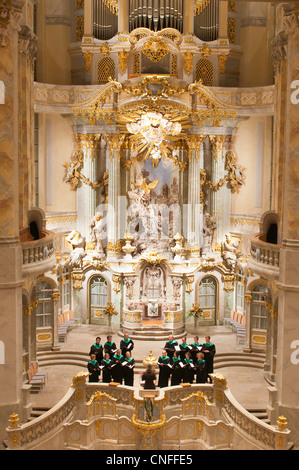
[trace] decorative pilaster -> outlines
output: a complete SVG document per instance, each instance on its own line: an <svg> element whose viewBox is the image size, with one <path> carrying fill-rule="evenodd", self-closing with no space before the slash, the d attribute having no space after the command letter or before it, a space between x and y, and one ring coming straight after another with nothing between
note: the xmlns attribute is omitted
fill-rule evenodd
<svg viewBox="0 0 299 470"><path fill-rule="evenodd" d="M120 190L121 186L120 175L120 168L121 150L125 135L111 134L109 135L104 135L103 137L106 141L109 153L110 162L109 169L108 203L107 224L107 237L108 241L107 248L107 254L111 256L116 256L121 254L120 236L123 236L124 230L123 231L119 225L120 217Z"/></svg>
<svg viewBox="0 0 299 470"><path fill-rule="evenodd" d="M192 257L200 257L200 250L202 243L202 230L203 224L202 215L201 192L201 184L200 171L202 164L201 159L202 145L207 136L204 135L193 135L188 137L187 142L189 150L188 156L189 162L188 177L188 202L187 237L188 248L190 251Z"/></svg>
<svg viewBox="0 0 299 470"><path fill-rule="evenodd" d="M97 181L97 171L98 155L100 143L100 135L96 134L77 134L75 137L75 145L77 150L81 150L84 154L83 165L84 177L92 184L82 184L78 186L77 194L78 208L77 230L88 240L90 236L89 229L90 222L95 215L97 202L96 197L96 191L91 185Z"/></svg>
<svg viewBox="0 0 299 470"><path fill-rule="evenodd" d="M279 413L284 415L287 419L295 446L299 445L299 433L298 429L299 411L298 401L299 385L298 364L294 357L294 350L298 349L298 319L299 285L299 194L298 186L299 172L298 166L299 152L299 104L293 98L294 87L299 81L299 10L298 5L293 11L288 3L285 7L284 28L287 39L286 56L282 63L285 73L285 80L280 81L277 75L275 85L279 88L278 92L284 97L283 105L275 111L275 120L283 131L284 138L281 150L283 158L281 170L281 211L282 223L281 232L283 236L282 247L280 253L280 264L278 308L278 318L277 371L276 383L278 391L277 397L279 408Z"/></svg>
<svg viewBox="0 0 299 470"><path fill-rule="evenodd" d="M121 33L129 33L129 0L119 0L118 3L118 32Z"/></svg>
<svg viewBox="0 0 299 470"><path fill-rule="evenodd" d="M52 295L53 303L53 341L52 350L60 350L59 341L58 327L59 321L58 319L59 315L59 308L60 294L58 290L54 290Z"/></svg>
<svg viewBox="0 0 299 470"><path fill-rule="evenodd" d="M230 227L230 191L224 186L217 191L212 190L211 205L211 215L216 219L216 228L214 238L214 249L219 250L220 244L224 241L225 235L229 233ZM211 146L212 162L212 182L216 184L225 177L225 162L224 151L223 151L226 138L226 135L210 135L209 138Z"/></svg>
<svg viewBox="0 0 299 470"><path fill-rule="evenodd" d="M19 115L23 112L22 104L19 100L19 34L23 17L22 12L23 2L0 1L0 80L3 84L5 92L4 104L0 104L0 138L1 160L0 189L0 296L1 300L0 341L3 351L2 359L0 367L0 422L4 423L8 421L10 415L15 411L19 413L23 405L22 398L23 370L22 345L23 338L22 331L22 252L19 239L19 156L18 140L22 131L19 121ZM6 436L4 426L0 426L0 441L4 440ZM28 14L34 14L28 1Z"/></svg>

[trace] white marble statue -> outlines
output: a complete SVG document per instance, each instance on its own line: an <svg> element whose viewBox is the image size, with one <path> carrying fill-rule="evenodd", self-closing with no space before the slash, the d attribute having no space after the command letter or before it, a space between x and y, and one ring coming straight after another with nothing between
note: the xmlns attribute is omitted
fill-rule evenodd
<svg viewBox="0 0 299 470"><path fill-rule="evenodd" d="M224 263L230 270L235 271L237 263L239 256L239 250L240 240L236 241L238 242L233 242L231 237L229 235L225 235L226 240L222 243L221 248L221 253L223 260Z"/></svg>
<svg viewBox="0 0 299 470"><path fill-rule="evenodd" d="M74 268L82 268L83 266L83 260L86 255L85 249L85 245L86 241L84 237L82 237L81 233L75 230L70 233L66 239L69 244L71 244L72 248L69 259L66 263L66 265L68 265Z"/></svg>

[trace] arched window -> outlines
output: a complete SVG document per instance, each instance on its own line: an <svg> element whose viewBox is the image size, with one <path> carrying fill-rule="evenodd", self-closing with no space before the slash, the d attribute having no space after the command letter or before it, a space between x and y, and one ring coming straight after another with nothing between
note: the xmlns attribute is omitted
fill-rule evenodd
<svg viewBox="0 0 299 470"><path fill-rule="evenodd" d="M202 80L203 85L208 86L212 86L213 84L213 66L212 62L207 59L203 58L197 62L196 69L196 81Z"/></svg>
<svg viewBox="0 0 299 470"><path fill-rule="evenodd" d="M63 286L62 290L63 296L63 306L70 306L71 302L70 283L70 273L68 268L64 268L63 271Z"/></svg>
<svg viewBox="0 0 299 470"><path fill-rule="evenodd" d="M37 309L36 314L36 324L37 328L43 328L52 326L53 309L53 298L52 300L53 289L52 285L46 281L42 281L36 285L36 297L38 301Z"/></svg>
<svg viewBox="0 0 299 470"><path fill-rule="evenodd" d="M241 268L238 272L236 286L235 308L238 313L240 313L244 314L244 302L245 286L244 288L245 278L244 273L242 269Z"/></svg>
<svg viewBox="0 0 299 470"><path fill-rule="evenodd" d="M216 311L217 289L217 283L215 278L211 276L205 276L201 281L199 285L199 289L198 296L199 305L203 310L203 318L206 320L216 320Z"/></svg>
<svg viewBox="0 0 299 470"><path fill-rule="evenodd" d="M267 311L266 306L268 295L268 288L263 284L259 283L254 286L252 290L251 318L252 329L267 330Z"/></svg>
<svg viewBox="0 0 299 470"><path fill-rule="evenodd" d="M98 84L102 85L108 83L109 77L110 77L115 80L115 64L113 60L109 57L105 57L99 61L98 66Z"/></svg>
<svg viewBox="0 0 299 470"><path fill-rule="evenodd" d="M90 301L91 309L103 309L106 307L107 303L107 283L105 279L101 276L96 276L92 278L90 285Z"/></svg>

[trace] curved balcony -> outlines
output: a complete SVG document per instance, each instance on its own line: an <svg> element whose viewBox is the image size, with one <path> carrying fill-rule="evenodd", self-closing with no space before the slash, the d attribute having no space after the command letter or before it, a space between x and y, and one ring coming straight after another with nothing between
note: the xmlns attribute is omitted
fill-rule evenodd
<svg viewBox="0 0 299 470"><path fill-rule="evenodd" d="M278 279L279 275L280 253L281 245L268 243L265 240L265 233L260 233L250 238L250 252L251 256L248 263L251 270L256 274L265 276L269 275L270 276Z"/></svg>
<svg viewBox="0 0 299 470"><path fill-rule="evenodd" d="M55 247L54 239L55 235L54 233L46 230L41 230L41 238L37 240L30 240L30 236L29 229L25 229L20 234L20 239L22 248L23 266L22 270L23 278L32 275L39 275L52 270L56 266Z"/></svg>

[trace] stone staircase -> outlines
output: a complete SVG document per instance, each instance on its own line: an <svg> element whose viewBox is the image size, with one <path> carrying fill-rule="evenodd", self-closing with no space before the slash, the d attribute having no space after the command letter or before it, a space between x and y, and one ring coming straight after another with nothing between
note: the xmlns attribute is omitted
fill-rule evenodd
<svg viewBox="0 0 299 470"><path fill-rule="evenodd" d="M183 330L180 332L175 332L171 329L163 329L163 327L158 325L143 325L143 327L137 328L130 331L130 336L133 340L152 341L167 341L170 335L173 335L174 339L179 339L187 335L187 332ZM117 335L123 338L124 334L122 331L118 331Z"/></svg>
<svg viewBox="0 0 299 470"><path fill-rule="evenodd" d="M259 409L251 408L247 408L247 411L257 418L261 420L267 424L271 424L269 418L268 419L268 414L266 409Z"/></svg>
<svg viewBox="0 0 299 470"><path fill-rule="evenodd" d="M85 369L89 359L89 354L84 352L68 351L60 350L62 351L41 351L37 353L37 359L40 368L58 365L70 365ZM265 354L259 353L249 353L238 352L234 353L216 354L214 361L214 369L219 370L226 367L246 367L263 369L265 358ZM141 360L136 360L135 372L145 368Z"/></svg>
<svg viewBox="0 0 299 470"><path fill-rule="evenodd" d="M245 353L240 351L235 353L216 354L214 361L214 368L217 370L226 367L247 367L254 368L263 369L265 360L265 353Z"/></svg>
<svg viewBox="0 0 299 470"><path fill-rule="evenodd" d="M33 408L32 409L31 414L29 418L28 417L28 422L30 422L37 418L38 418L44 414L45 413L49 411L49 408L35 407Z"/></svg>

